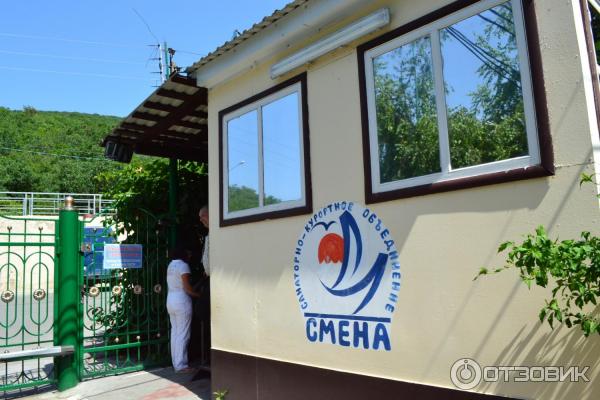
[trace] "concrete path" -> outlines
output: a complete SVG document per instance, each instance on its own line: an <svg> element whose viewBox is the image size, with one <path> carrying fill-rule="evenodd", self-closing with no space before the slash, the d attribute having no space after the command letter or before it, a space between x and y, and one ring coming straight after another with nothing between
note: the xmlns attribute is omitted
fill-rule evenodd
<svg viewBox="0 0 600 400"><path fill-rule="evenodd" d="M176 374L172 368L158 369L90 380L82 382L76 387L63 392L53 391L28 395L24 393L11 398L18 398L32 400L47 400L54 399L77 400L95 400L99 399L122 400L156 400L165 399L188 400L194 399L211 400L210 379L193 380L195 373Z"/></svg>

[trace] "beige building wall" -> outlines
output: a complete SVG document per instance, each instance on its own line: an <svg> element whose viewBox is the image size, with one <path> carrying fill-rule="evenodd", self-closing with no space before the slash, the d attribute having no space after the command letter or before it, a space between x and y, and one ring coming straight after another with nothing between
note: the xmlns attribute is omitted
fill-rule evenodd
<svg viewBox="0 0 600 400"><path fill-rule="evenodd" d="M597 133L591 95L587 57L581 51L582 32L575 30L581 19L578 1L548 0L535 2L556 170L555 176L409 198L369 205L389 228L401 256L402 286L392 325L392 352L379 352L312 343L306 339L304 321L293 289L293 255L295 243L310 215L219 228L218 112L302 71L307 70L313 205L314 211L333 201L347 200L365 204L362 143L356 42L274 82L269 78L269 66L285 54L209 91L210 230L211 234L212 345L214 349L385 378L453 388L449 378L450 366L458 359L469 356L483 365L589 366L590 383L507 383L481 384L476 391L524 398L567 399L599 398L600 336L585 339L577 329L551 329L536 318L550 291L535 288L528 290L513 271L472 281L481 266L502 266L503 258L495 253L500 242L518 239L543 224L553 238L577 238L582 229L600 233L598 206L593 185L579 187L580 174L594 172L591 132ZM389 30L443 6L444 1L373 1L356 13L356 18L382 6L390 7L392 18Z"/></svg>

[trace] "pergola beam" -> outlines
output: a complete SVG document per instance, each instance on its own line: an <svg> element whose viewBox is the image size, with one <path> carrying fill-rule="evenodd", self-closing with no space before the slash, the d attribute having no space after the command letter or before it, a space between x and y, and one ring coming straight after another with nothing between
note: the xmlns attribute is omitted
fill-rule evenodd
<svg viewBox="0 0 600 400"><path fill-rule="evenodd" d="M176 74L156 90L116 127L103 141L103 146L108 142L120 143L132 147L136 153L164 157L206 162L208 153L207 144L208 127L206 123L208 116L206 110L208 95L206 88L196 86L196 79Z"/></svg>

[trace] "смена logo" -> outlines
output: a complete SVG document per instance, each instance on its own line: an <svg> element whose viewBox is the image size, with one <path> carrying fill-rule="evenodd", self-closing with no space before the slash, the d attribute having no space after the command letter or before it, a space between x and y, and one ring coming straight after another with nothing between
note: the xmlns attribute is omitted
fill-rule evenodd
<svg viewBox="0 0 600 400"><path fill-rule="evenodd" d="M379 350L391 350L390 336L391 320L398 297L401 279L399 257L389 231L378 216L370 210L353 202L342 201L330 204L315 213L305 226L295 246L294 259L294 282L296 294L305 320L306 336L309 341L328 343L349 347Z"/></svg>

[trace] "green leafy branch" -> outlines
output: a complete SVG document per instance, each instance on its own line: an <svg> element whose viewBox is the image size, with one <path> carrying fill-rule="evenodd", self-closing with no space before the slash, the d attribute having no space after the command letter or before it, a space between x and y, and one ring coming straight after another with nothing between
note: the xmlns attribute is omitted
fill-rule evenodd
<svg viewBox="0 0 600 400"><path fill-rule="evenodd" d="M580 187L585 183L597 184L594 174L590 174L582 173L581 176L580 181L579 183ZM597 195L597 197L600 197L600 195Z"/></svg>
<svg viewBox="0 0 600 400"><path fill-rule="evenodd" d="M228 390L218 390L213 393L215 400L225 400L226 397L228 393Z"/></svg>
<svg viewBox="0 0 600 400"><path fill-rule="evenodd" d="M519 272L521 280L530 288L532 283L545 288L552 285L552 298L546 301L539 313L539 318L542 323L546 320L552 329L556 321L570 328L578 324L586 337L595 332L600 334L600 321L592 315L600 294L600 238L583 231L579 240L550 240L543 226L539 226L534 234L528 234L523 243L505 242L500 245L498 250L499 254L507 250L506 266L492 270L482 267L475 279L482 275L497 273L507 269L516 268Z"/></svg>

